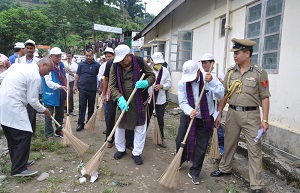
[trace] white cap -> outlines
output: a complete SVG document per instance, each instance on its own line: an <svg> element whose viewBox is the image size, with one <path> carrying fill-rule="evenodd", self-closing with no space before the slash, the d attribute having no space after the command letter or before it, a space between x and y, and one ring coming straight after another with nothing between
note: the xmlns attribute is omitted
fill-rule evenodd
<svg viewBox="0 0 300 193"><path fill-rule="evenodd" d="M200 61L207 61L214 60L214 56L211 54L207 53L203 55L202 56Z"/></svg>
<svg viewBox="0 0 300 193"><path fill-rule="evenodd" d="M25 48L25 47L24 43L20 42L16 42L14 45L14 48Z"/></svg>
<svg viewBox="0 0 300 193"><path fill-rule="evenodd" d="M184 82L190 82L196 79L199 67L198 68L198 63L194 61L190 60L187 61L183 64L182 71L183 72L181 80Z"/></svg>
<svg viewBox="0 0 300 193"><path fill-rule="evenodd" d="M50 51L50 55L58 55L62 53L60 48L56 47L53 47Z"/></svg>
<svg viewBox="0 0 300 193"><path fill-rule="evenodd" d="M126 55L130 53L130 48L126 45L120 45L116 47L115 50L115 57L113 61L113 63L119 62L123 60L124 59Z"/></svg>
<svg viewBox="0 0 300 193"><path fill-rule="evenodd" d="M107 47L104 52L104 55L106 53L110 53L114 54L114 50L110 47Z"/></svg>
<svg viewBox="0 0 300 193"><path fill-rule="evenodd" d="M155 65L156 64L161 64L165 62L165 61L161 52L155 52L151 57Z"/></svg>
<svg viewBox="0 0 300 193"><path fill-rule="evenodd" d="M26 41L25 41L24 45L26 46L28 44L33 44L35 47L35 42L33 40L29 39Z"/></svg>

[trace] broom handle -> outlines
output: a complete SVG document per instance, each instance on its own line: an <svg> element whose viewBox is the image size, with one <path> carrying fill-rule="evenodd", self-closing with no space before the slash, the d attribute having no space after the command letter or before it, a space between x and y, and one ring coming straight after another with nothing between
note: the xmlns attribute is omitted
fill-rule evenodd
<svg viewBox="0 0 300 193"><path fill-rule="evenodd" d="M67 117L69 114L69 87L70 73L67 73ZM68 61L68 68L70 71L70 65Z"/></svg>
<svg viewBox="0 0 300 193"><path fill-rule="evenodd" d="M185 144L191 128L193 122L195 118L191 119L187 130L184 138L182 142L182 144ZM195 109L198 109L199 106L203 95L204 93L205 88L207 84L207 82L205 82L203 87L202 89L196 105ZM209 72L210 73L211 73L214 63L213 61L210 67Z"/></svg>
<svg viewBox="0 0 300 193"><path fill-rule="evenodd" d="M56 120L52 115L51 118L55 123L56 124L60 127L62 126L56 121Z"/></svg>
<svg viewBox="0 0 300 193"><path fill-rule="evenodd" d="M121 113L112 130L110 134L107 139L109 141L110 141L114 133L122 118L125 113L125 108L124 108ZM128 100L127 99L127 104L128 106L131 101L137 90L137 88L135 87L130 96ZM143 80L145 76L145 73L143 73L139 81Z"/></svg>

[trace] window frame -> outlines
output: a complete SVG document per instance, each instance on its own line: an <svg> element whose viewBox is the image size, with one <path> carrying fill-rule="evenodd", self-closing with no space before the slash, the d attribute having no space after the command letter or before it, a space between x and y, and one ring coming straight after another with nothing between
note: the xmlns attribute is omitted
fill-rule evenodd
<svg viewBox="0 0 300 193"><path fill-rule="evenodd" d="M277 53L277 61L276 68L272 69L264 69L269 73L275 74L279 73L280 54L282 31L284 12L284 10L285 0L282 0L282 8L281 12L278 13L271 16L266 16L267 12L267 5L269 0L261 0L247 6L246 13L246 22L245 37L253 40L257 39L259 40L258 45L257 43L258 48L257 52L253 52L253 54L258 56L257 60L258 65L262 66L263 68L263 62L265 54L276 53ZM265 33L267 21L268 19L278 17L276 16L281 16L280 24L278 32L275 32L267 34ZM265 43L265 38L268 37L273 36L278 34L279 35L278 42L278 47L276 50L272 50L264 51ZM258 19L249 22L250 9L260 4L261 4L261 17ZM254 36L248 37L249 25L250 24L258 22L260 21L260 31L258 36Z"/></svg>

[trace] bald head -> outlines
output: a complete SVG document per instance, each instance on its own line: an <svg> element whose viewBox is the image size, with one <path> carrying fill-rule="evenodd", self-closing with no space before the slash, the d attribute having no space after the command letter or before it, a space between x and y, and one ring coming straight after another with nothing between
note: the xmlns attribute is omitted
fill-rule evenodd
<svg viewBox="0 0 300 193"><path fill-rule="evenodd" d="M37 63L37 64L39 68L40 76L43 76L49 74L49 72L53 70L54 66L54 64L52 60L48 58L44 58L40 59Z"/></svg>

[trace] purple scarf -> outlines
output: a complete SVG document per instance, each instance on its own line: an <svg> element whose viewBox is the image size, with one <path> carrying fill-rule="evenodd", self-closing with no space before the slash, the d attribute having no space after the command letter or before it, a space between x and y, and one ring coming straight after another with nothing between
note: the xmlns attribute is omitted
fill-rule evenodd
<svg viewBox="0 0 300 193"><path fill-rule="evenodd" d="M63 69L62 63L60 61L57 66L55 65L53 69L54 74L58 80L59 82L62 86L66 86L67 82L66 78L63 73L62 71ZM67 95L65 91L62 88L60 91L60 105L64 105Z"/></svg>
<svg viewBox="0 0 300 193"><path fill-rule="evenodd" d="M163 68L162 67L158 74L158 76L154 85L154 86L158 84L160 84L161 81ZM154 93L154 99L156 101L154 101L156 105L156 103L157 98L159 91L160 90L156 91L154 90L156 89L153 89ZM150 104L152 108L153 107L154 108L153 102L153 98L152 96Z"/></svg>
<svg viewBox="0 0 300 193"><path fill-rule="evenodd" d="M206 94L206 92L205 91L200 102L200 108L201 116L203 124L203 129L206 131L211 131L212 129L212 124L210 116L209 111ZM196 117L193 122L188 136L187 143L187 149L188 153L187 157L187 161L193 161L194 159L194 155L196 139L196 128L197 130L196 123ZM187 82L186 85L186 89L188 102L191 107L195 109L195 105L192 87L191 82ZM204 85L203 76L202 72L200 71L199 93L199 96ZM190 122L190 118L188 121Z"/></svg>
<svg viewBox="0 0 300 193"><path fill-rule="evenodd" d="M136 94L137 114L137 124L142 124L145 122L146 114L145 116L145 111L143 103L142 93L142 89L137 89ZM142 74L139 63L138 62L135 56L132 53L133 67L133 79L134 85L140 78ZM120 65L117 65L116 69L117 71L117 78L118 88L122 95L124 96L124 94L121 81L121 72ZM127 120L126 115L125 113L122 119L122 122L126 122Z"/></svg>

